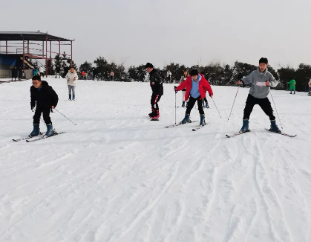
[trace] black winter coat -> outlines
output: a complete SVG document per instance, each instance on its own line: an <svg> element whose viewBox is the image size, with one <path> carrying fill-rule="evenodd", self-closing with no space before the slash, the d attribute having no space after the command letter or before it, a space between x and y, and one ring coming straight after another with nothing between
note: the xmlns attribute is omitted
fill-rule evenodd
<svg viewBox="0 0 311 242"><path fill-rule="evenodd" d="M42 81L41 87L42 88L38 89L32 86L30 89L31 103L31 108L32 110L35 106L37 101L37 107L44 108L51 108L53 105L55 108L58 102L58 96L51 86L50 87L46 81Z"/></svg>
<svg viewBox="0 0 311 242"><path fill-rule="evenodd" d="M153 94L156 94L163 95L163 81L159 73L154 69L149 73L150 75L150 84ZM154 85L152 85L152 82L154 82Z"/></svg>
<svg viewBox="0 0 311 242"><path fill-rule="evenodd" d="M16 68L13 68L12 71L12 77L17 77L18 71Z"/></svg>

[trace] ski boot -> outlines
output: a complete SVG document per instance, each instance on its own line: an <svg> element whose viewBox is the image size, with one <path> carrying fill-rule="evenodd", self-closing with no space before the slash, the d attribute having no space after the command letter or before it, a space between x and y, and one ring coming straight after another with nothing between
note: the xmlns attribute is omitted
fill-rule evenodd
<svg viewBox="0 0 311 242"><path fill-rule="evenodd" d="M275 120L271 120L271 125L269 131L277 133L281 133L281 132L277 125L276 126L276 121Z"/></svg>
<svg viewBox="0 0 311 242"><path fill-rule="evenodd" d="M47 126L47 130L45 136L53 136L55 134L52 123L50 124L46 124Z"/></svg>
<svg viewBox="0 0 311 242"><path fill-rule="evenodd" d="M249 129L249 120L247 119L243 119L243 125L240 131L240 133L243 133L251 131Z"/></svg>
<svg viewBox="0 0 311 242"><path fill-rule="evenodd" d="M29 136L30 137L38 136L40 134L39 125L40 124L33 124L33 130Z"/></svg>
<svg viewBox="0 0 311 242"><path fill-rule="evenodd" d="M71 94L69 94L69 96L68 100L71 101Z"/></svg>
<svg viewBox="0 0 311 242"><path fill-rule="evenodd" d="M204 114L200 114L200 126L204 126L206 124L205 119L205 115Z"/></svg>
<svg viewBox="0 0 311 242"><path fill-rule="evenodd" d="M190 116L190 114L186 114L184 118L180 123L181 124L191 123Z"/></svg>
<svg viewBox="0 0 311 242"><path fill-rule="evenodd" d="M154 109L152 107L152 112L147 115L151 118L152 118L157 115L156 114L156 113Z"/></svg>
<svg viewBox="0 0 311 242"><path fill-rule="evenodd" d="M151 116L151 120L153 120L154 121L159 119L160 115L158 108L156 111L155 109L155 114L152 118Z"/></svg>

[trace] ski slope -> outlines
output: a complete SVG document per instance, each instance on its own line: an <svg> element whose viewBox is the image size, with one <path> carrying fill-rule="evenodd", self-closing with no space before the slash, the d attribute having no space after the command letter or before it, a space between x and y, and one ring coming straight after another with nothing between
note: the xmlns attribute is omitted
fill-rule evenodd
<svg viewBox="0 0 311 242"><path fill-rule="evenodd" d="M51 116L55 129L67 133L36 142L12 142L12 138L24 137L32 131L32 114L30 107L29 89L32 81L0 84L0 242L7 242L204 242L311 242L311 152L311 119L310 98L304 93L289 94L284 91L272 91L285 132L298 135L294 139L265 131L269 126L269 119L257 105L249 121L252 132L228 139L224 135L234 133L241 128L243 110L249 89L240 88L231 118L227 120L238 87L213 87L214 99L222 117L220 118L212 101L208 98L211 109L205 110L207 126L196 132L190 131L198 125L199 115L197 108L192 110L191 118L198 122L168 129L163 126L175 123L174 104L176 99L172 84L164 84L164 95L159 103L161 116L159 122L150 122L148 116L151 91L148 83L133 83L78 81L75 102L67 101L67 90L66 81L62 79L48 79L49 84L56 90L60 99L57 109L75 122L76 126L55 111ZM185 109L178 107L177 112L177 122L183 118ZM177 93L177 105L181 107L181 93ZM42 122L40 131L47 131Z"/></svg>

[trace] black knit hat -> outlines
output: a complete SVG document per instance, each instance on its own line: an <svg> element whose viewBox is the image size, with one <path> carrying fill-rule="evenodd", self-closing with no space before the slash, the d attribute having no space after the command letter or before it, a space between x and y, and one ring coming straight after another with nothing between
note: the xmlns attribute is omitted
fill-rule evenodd
<svg viewBox="0 0 311 242"><path fill-rule="evenodd" d="M191 76L194 76L198 75L198 70L194 69L192 69L190 73Z"/></svg>
<svg viewBox="0 0 311 242"><path fill-rule="evenodd" d="M41 77L37 75L35 76L33 76L32 80L36 80L41 81Z"/></svg>
<svg viewBox="0 0 311 242"><path fill-rule="evenodd" d="M268 59L264 57L262 57L261 59L260 57L259 64L262 63L268 64Z"/></svg>
<svg viewBox="0 0 311 242"><path fill-rule="evenodd" d="M151 63L147 63L145 66L145 68L153 68L153 65Z"/></svg>

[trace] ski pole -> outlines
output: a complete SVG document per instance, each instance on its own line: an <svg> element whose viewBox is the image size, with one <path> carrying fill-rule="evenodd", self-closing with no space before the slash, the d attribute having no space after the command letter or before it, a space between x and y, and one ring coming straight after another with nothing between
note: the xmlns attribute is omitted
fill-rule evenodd
<svg viewBox="0 0 311 242"><path fill-rule="evenodd" d="M278 111L277 110L276 105L273 98L271 91L270 89L270 94L275 107L276 112L280 123L282 130L283 128L283 124L282 126L281 119L279 117Z"/></svg>
<svg viewBox="0 0 311 242"><path fill-rule="evenodd" d="M175 126L176 124L176 97L177 93L175 91Z"/></svg>
<svg viewBox="0 0 311 242"><path fill-rule="evenodd" d="M233 108L233 107L235 103L236 99L240 86L239 85L234 99L234 100L231 110L230 115L229 113L228 121L229 121Z"/></svg>
<svg viewBox="0 0 311 242"><path fill-rule="evenodd" d="M211 96L211 98L220 116L221 119L221 115L215 103L215 102Z"/></svg>
<svg viewBox="0 0 311 242"><path fill-rule="evenodd" d="M63 116L68 120L74 124L76 125L78 124L76 124L71 120L59 111L57 109L53 109L55 110Z"/></svg>

